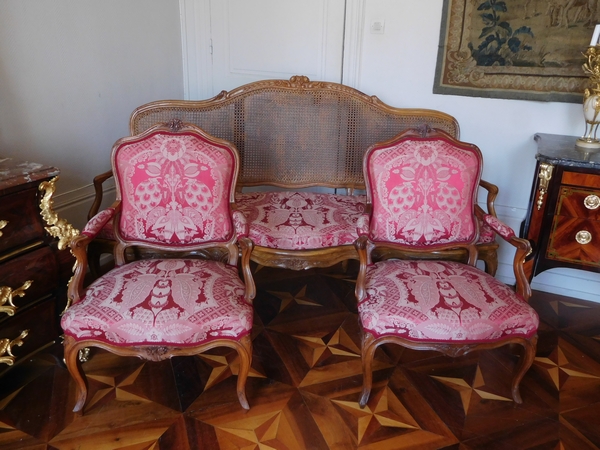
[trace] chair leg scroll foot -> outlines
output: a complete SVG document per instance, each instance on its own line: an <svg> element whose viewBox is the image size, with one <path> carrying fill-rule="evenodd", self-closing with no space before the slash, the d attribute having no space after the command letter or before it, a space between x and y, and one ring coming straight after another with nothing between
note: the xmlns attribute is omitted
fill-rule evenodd
<svg viewBox="0 0 600 450"><path fill-rule="evenodd" d="M76 386L76 403L72 411L81 415L82 415L87 396L87 386L81 371L79 356L80 347L76 345L76 341L70 336L66 336L64 342L64 360L67 368Z"/></svg>
<svg viewBox="0 0 600 450"><path fill-rule="evenodd" d="M531 366L535 357L538 337L537 335L528 340L524 340L522 344L524 351L515 373L512 384L512 396L515 403L519 404L523 403L519 388L520 383L525 374Z"/></svg>
<svg viewBox="0 0 600 450"><path fill-rule="evenodd" d="M363 376L363 387L359 402L360 408L364 408L368 401L372 387L372 365L374 354L378 344L375 341L374 337L370 333L364 332L362 340L362 347L361 352Z"/></svg>
<svg viewBox="0 0 600 450"><path fill-rule="evenodd" d="M250 409L245 390L246 381L250 370L252 358L252 344L250 336L247 335L241 339L237 348L240 361L237 384L237 395L241 406L246 410Z"/></svg>

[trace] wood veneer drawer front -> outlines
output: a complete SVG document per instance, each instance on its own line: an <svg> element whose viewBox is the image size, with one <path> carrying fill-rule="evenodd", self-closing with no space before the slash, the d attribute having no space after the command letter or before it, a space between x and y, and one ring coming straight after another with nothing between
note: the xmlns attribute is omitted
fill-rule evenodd
<svg viewBox="0 0 600 450"><path fill-rule="evenodd" d="M595 190L591 189L584 189L561 186L559 199L557 203L556 215L584 218L595 220L600 220L600 189Z"/></svg>
<svg viewBox="0 0 600 450"><path fill-rule="evenodd" d="M600 189L600 174L595 174L574 172L564 171L562 177L561 183L576 186L593 188Z"/></svg>
<svg viewBox="0 0 600 450"><path fill-rule="evenodd" d="M14 304L19 308L41 297L46 296L55 291L58 287L58 269L55 255L49 247L43 247L36 250L32 251L10 260L0 265L0 286L6 286L14 290L20 288L26 281L30 280L34 282L26 290L24 296L14 299Z"/></svg>
<svg viewBox="0 0 600 450"><path fill-rule="evenodd" d="M0 231L3 234L0 237L0 253L17 248L28 242L40 239L45 235L45 231L42 222L38 205L38 192L37 187L33 186L32 188L0 198L0 221L6 221L7 223Z"/></svg>
<svg viewBox="0 0 600 450"><path fill-rule="evenodd" d="M13 317L0 321L0 339L7 339L12 340L18 337L25 330L29 330L28 334L23 340L23 344L12 348L13 355L17 358L25 356L56 339L61 333L58 318L58 313L54 298L49 298L31 307L19 312ZM0 364L0 371L5 367Z"/></svg>
<svg viewBox="0 0 600 450"><path fill-rule="evenodd" d="M581 264L600 268L600 221L562 216L555 216L548 247L547 248L546 257L550 259L567 262L575 264Z"/></svg>

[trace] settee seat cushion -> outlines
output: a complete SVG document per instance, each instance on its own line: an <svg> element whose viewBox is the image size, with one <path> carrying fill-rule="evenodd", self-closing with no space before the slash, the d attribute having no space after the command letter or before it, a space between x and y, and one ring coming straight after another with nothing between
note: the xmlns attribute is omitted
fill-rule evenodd
<svg viewBox="0 0 600 450"><path fill-rule="evenodd" d="M163 345L194 346L219 338L238 339L250 333L253 320L253 308L244 299L245 287L238 275L237 268L220 262L195 259L152 259L135 261L112 270L92 283L87 289L82 299L66 310L62 317L61 325L65 333L78 340L91 339L117 345Z"/></svg>
<svg viewBox="0 0 600 450"><path fill-rule="evenodd" d="M416 341L480 342L485 341L491 342L509 337L529 338L536 333L539 322L538 316L531 306L506 285L488 274L474 267L456 262L444 261L385 260L367 267L365 285L367 296L358 306L359 316L365 330L377 337L392 335Z"/></svg>
<svg viewBox="0 0 600 450"><path fill-rule="evenodd" d="M316 249L347 245L352 245L358 237L357 228L358 219L365 210L366 197L362 195L342 195L307 192L278 191L274 192L256 192L240 193L236 195L237 209L245 215L249 226L249 236L256 245L274 249L299 250Z"/></svg>

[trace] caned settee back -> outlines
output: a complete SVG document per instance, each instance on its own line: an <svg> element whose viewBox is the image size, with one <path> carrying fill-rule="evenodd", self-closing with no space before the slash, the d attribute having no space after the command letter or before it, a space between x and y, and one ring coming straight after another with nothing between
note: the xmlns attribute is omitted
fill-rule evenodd
<svg viewBox="0 0 600 450"><path fill-rule="evenodd" d="M333 188L364 189L362 166L363 156L371 144L389 139L406 129L427 126L440 129L459 138L459 124L452 116L435 110L398 108L387 105L374 96L370 96L345 85L329 82L312 82L305 76L295 76L288 80L268 80L251 83L228 92L224 91L212 99L197 101L174 100L156 101L137 108L132 114L130 121L130 131L132 135L141 133L155 124L178 120L196 125L214 136L232 142L237 148L241 157L241 170L237 187L267 185L288 188L298 188L318 186Z"/></svg>

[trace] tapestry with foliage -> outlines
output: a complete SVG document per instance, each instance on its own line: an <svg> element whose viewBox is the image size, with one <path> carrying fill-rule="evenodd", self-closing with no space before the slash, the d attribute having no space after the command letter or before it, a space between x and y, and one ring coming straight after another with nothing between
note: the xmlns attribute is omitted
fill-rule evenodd
<svg viewBox="0 0 600 450"><path fill-rule="evenodd" d="M581 68L585 61L583 54L589 45L595 24L600 22L600 8L597 0L444 0L437 66L433 92L442 94L549 101L582 102L582 94L588 83L588 78Z"/></svg>

